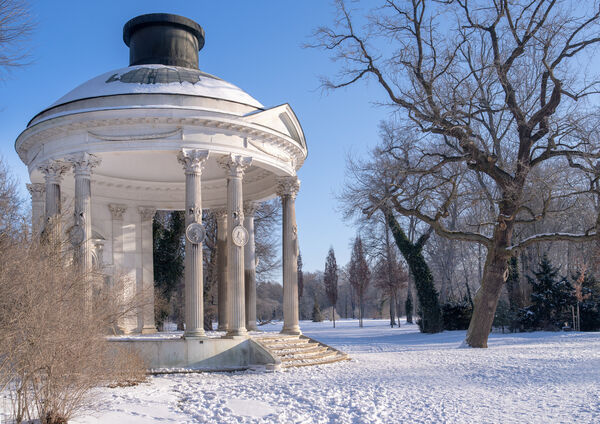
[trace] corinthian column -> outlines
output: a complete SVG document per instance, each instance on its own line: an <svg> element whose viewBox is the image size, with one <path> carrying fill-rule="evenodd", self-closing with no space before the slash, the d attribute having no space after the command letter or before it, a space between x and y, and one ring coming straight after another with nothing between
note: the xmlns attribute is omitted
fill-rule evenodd
<svg viewBox="0 0 600 424"><path fill-rule="evenodd" d="M61 212L61 197L60 184L65 173L69 168L68 164L63 161L57 160L50 160L38 167L45 177L45 216L44 231L48 240L54 243L60 242L61 234L60 216Z"/></svg>
<svg viewBox="0 0 600 424"><path fill-rule="evenodd" d="M112 217L112 251L113 277L119 300L123 306L127 307L133 293L130 283L124 279L122 275L124 263L123 216L127 209L127 205L115 204L109 204L108 207ZM119 320L117 324L119 332L124 334L130 332L127 323L129 317L122 316Z"/></svg>
<svg viewBox="0 0 600 424"><path fill-rule="evenodd" d="M140 230L141 242L142 289L144 300L141 313L141 334L151 334L157 332L154 316L154 280L153 257L153 230L152 226L153 218L156 212L156 208L150 207L138 207L141 220Z"/></svg>
<svg viewBox="0 0 600 424"><path fill-rule="evenodd" d="M40 235L43 228L43 222L45 206L45 185L41 183L33 183L31 184L27 184L27 188L31 196L32 206L32 235L34 238Z"/></svg>
<svg viewBox="0 0 600 424"><path fill-rule="evenodd" d="M249 236L248 242L245 246L244 252L245 298L246 328L250 331L257 331L256 318L256 266L255 243L254 220L254 216L257 206L255 202L247 202L244 206L244 225L248 232Z"/></svg>
<svg viewBox="0 0 600 424"><path fill-rule="evenodd" d="M218 331L227 331L228 327L228 289L227 266L227 211L224 207L214 211L217 222L217 268L218 290Z"/></svg>
<svg viewBox="0 0 600 424"><path fill-rule="evenodd" d="M283 226L282 230L283 238L282 244L283 250L283 306L284 322L282 333L296 335L301 334L299 323L298 292L297 267L298 248L296 218L295 217L295 198L299 189L300 182L297 177L283 177L278 179L278 194L281 198L283 211Z"/></svg>
<svg viewBox="0 0 600 424"><path fill-rule="evenodd" d="M188 149L182 149L178 155L178 160L183 166L186 175L185 188L185 218L186 230L185 253L185 322L186 326L184 336L188 338L205 336L204 328L203 295L203 274L202 243L205 236L205 230L202 224L201 179L202 168L209 154L208 150Z"/></svg>
<svg viewBox="0 0 600 424"><path fill-rule="evenodd" d="M243 225L244 220L242 182L244 171L252 162L252 158L232 154L219 159L219 164L227 170L227 209L228 213L227 226L228 235L227 240L228 253L227 255L229 299L228 330L226 337L247 336L244 300L244 247L248 241L248 232Z"/></svg>
<svg viewBox="0 0 600 424"><path fill-rule="evenodd" d="M66 160L72 165L75 179L74 214L74 224L69 233L69 238L74 248L74 262L81 272L88 272L92 267L92 251L91 238L92 234L91 215L91 173L93 168L99 165L100 161L96 156L86 153L81 153L70 157ZM88 299L91 295L91 287L88 287Z"/></svg>

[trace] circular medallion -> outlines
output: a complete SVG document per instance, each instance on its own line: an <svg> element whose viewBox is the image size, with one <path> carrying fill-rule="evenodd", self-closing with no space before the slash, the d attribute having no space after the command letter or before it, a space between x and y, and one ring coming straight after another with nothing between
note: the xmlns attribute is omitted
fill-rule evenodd
<svg viewBox="0 0 600 424"><path fill-rule="evenodd" d="M74 225L69 231L69 240L72 245L76 246L80 244L84 241L85 236L83 227L79 225Z"/></svg>
<svg viewBox="0 0 600 424"><path fill-rule="evenodd" d="M196 222L189 225L186 229L186 237L191 243L198 244L202 243L206 235L205 227L201 224Z"/></svg>
<svg viewBox="0 0 600 424"><path fill-rule="evenodd" d="M239 225L234 228L233 229L231 234L233 243L237 246L241 247L246 245L248 241L249 236L248 232L243 226Z"/></svg>

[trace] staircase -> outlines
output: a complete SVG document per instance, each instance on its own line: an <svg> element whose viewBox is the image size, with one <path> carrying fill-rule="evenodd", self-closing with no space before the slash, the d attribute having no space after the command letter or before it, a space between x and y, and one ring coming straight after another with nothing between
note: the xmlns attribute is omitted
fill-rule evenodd
<svg viewBox="0 0 600 424"><path fill-rule="evenodd" d="M273 355L277 359L281 362L280 367L286 368L327 364L340 361L349 360L348 355L338 350L305 336L276 334L274 335L261 335L255 336L252 338Z"/></svg>

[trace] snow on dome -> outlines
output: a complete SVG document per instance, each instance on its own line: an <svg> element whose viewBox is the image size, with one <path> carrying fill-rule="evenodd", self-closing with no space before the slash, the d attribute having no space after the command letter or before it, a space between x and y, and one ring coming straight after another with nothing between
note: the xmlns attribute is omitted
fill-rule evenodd
<svg viewBox="0 0 600 424"><path fill-rule="evenodd" d="M79 100L97 97L116 95L137 94L179 94L220 99L248 105L258 108L263 108L262 104L238 87L219 78L196 69L154 64L146 64L144 65L132 66L108 72L98 76L82 84L71 91L50 106L49 109L67 103Z"/></svg>

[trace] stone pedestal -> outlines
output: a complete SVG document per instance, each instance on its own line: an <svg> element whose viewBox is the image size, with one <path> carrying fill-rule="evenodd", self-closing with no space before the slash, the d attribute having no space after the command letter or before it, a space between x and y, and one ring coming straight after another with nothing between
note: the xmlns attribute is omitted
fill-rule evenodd
<svg viewBox="0 0 600 424"><path fill-rule="evenodd" d="M205 337L204 325L203 296L203 270L202 243L204 236L202 222L201 181L202 168L209 154L208 150L188 149L182 149L178 156L178 161L183 165L186 177L185 186L185 219L186 229L185 252L185 322L186 326L184 337L189 338Z"/></svg>
<svg viewBox="0 0 600 424"><path fill-rule="evenodd" d="M153 256L153 218L157 210L152 207L139 207L140 221L141 248L142 268L142 289L143 297L141 334L151 334L157 332L154 316L154 279Z"/></svg>
<svg viewBox="0 0 600 424"><path fill-rule="evenodd" d="M227 209L218 209L214 211L217 222L217 268L218 290L218 331L227 331L228 327L228 296L227 259Z"/></svg>
<svg viewBox="0 0 600 424"><path fill-rule="evenodd" d="M296 335L301 334L299 323L297 265L298 249L297 230L295 214L295 198L299 189L299 180L295 177L283 177L278 180L278 194L281 198L282 204L283 226L282 224L283 269L283 307L284 321L282 333Z"/></svg>
<svg viewBox="0 0 600 424"><path fill-rule="evenodd" d="M245 312L244 277L244 247L248 241L248 231L243 227L244 220L242 182L244 171L252 162L252 158L231 154L220 159L219 164L227 170L227 210L228 214L227 225L228 236L227 241L228 250L227 259L228 271L229 305L227 337L243 337L247 335Z"/></svg>
<svg viewBox="0 0 600 424"><path fill-rule="evenodd" d="M254 220L254 216L257 206L255 202L247 202L244 207L244 225L249 235L248 242L245 247L244 254L245 295L246 327L248 331L257 331L256 314L256 264L255 243Z"/></svg>

